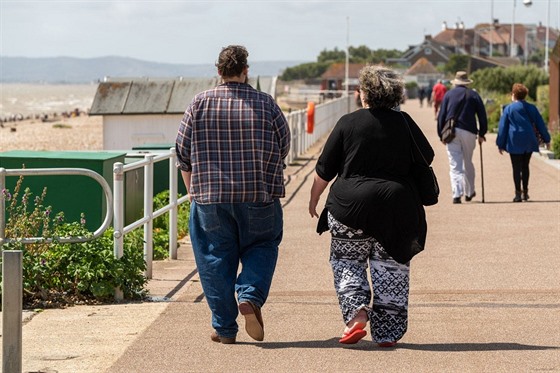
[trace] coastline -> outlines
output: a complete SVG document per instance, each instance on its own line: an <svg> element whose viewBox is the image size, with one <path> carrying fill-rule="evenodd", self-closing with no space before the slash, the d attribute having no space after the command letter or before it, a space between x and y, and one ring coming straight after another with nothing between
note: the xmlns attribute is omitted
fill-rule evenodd
<svg viewBox="0 0 560 373"><path fill-rule="evenodd" d="M40 119L46 117L50 119L65 116L70 116L77 111L83 114L87 113L93 102L97 87L97 84L62 84L18 83L10 83L0 82L0 122L7 123L24 119Z"/></svg>

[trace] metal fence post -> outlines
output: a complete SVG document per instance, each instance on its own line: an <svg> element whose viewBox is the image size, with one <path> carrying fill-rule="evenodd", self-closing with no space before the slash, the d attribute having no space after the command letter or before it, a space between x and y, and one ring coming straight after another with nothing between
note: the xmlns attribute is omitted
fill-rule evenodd
<svg viewBox="0 0 560 373"><path fill-rule="evenodd" d="M23 286L22 275L22 250L4 250L2 253L2 340L3 348L2 373L22 373L22 290Z"/></svg>
<svg viewBox="0 0 560 373"><path fill-rule="evenodd" d="M154 164L153 160L155 156L154 154L146 154L145 159L149 162L144 167L144 217L148 217L148 221L144 225L144 257L146 264L145 278L152 279L153 263L153 176Z"/></svg>
<svg viewBox="0 0 560 373"><path fill-rule="evenodd" d="M177 226L178 222L178 208L177 204L178 182L176 162L176 152L174 147L170 149L171 156L169 162L169 204L173 206L169 211L169 255L170 259L177 259L177 240L178 230Z"/></svg>
<svg viewBox="0 0 560 373"><path fill-rule="evenodd" d="M120 259L123 255L124 237L124 176L123 163L119 162L115 162L113 169L113 185L114 203L113 207L114 247L114 255L116 259ZM115 300L119 301L124 299L124 295L121 288L115 288Z"/></svg>

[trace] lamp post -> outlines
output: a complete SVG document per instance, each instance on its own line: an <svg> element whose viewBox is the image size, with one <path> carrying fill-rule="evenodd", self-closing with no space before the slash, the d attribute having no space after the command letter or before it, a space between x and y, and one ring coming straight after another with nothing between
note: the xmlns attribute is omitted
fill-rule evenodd
<svg viewBox="0 0 560 373"><path fill-rule="evenodd" d="M491 0L491 26L490 37L489 56L492 57L493 57L493 43L494 25L494 19L493 8L494 10L493 4L493 0Z"/></svg>
<svg viewBox="0 0 560 373"><path fill-rule="evenodd" d="M545 32L545 54L544 69L547 74L548 74L549 70L549 36L550 8L551 2L552 1L548 0L547 9L546 34Z"/></svg>
<svg viewBox="0 0 560 373"><path fill-rule="evenodd" d="M513 49L514 43L514 32L515 20L515 16L516 0L513 0L513 5L512 20L510 36L510 57L514 57L514 53Z"/></svg>

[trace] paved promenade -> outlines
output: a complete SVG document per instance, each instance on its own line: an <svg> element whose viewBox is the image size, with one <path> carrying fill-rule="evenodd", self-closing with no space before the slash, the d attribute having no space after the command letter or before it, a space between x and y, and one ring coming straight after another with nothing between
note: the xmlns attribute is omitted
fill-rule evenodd
<svg viewBox="0 0 560 373"><path fill-rule="evenodd" d="M265 340L257 343L245 334L241 315L237 345L222 345L210 341L210 314L203 295L188 242L182 241L178 260L158 262L154 266L154 277L149 284L152 296L160 301L97 306L79 306L30 314L23 328L23 372L167 372L503 372L560 371L560 169L551 162L534 156L531 162L530 202L511 203L514 194L509 155L499 155L491 133L483 146L484 172L484 204L482 198L480 151L475 151L477 195L471 203L452 205L445 147L437 141L432 108L419 108L418 100L410 100L402 107L420 124L436 151L434 166L442 189L439 205L427 207L428 237L426 250L412 260L408 332L395 348L379 349L368 336L355 345L341 345L337 342L344 327L333 287L331 270L328 262L329 234L315 234L316 219L309 218L307 207L315 162L320 152L320 143L288 170L288 194L284 201L285 234L269 299L264 308Z"/></svg>

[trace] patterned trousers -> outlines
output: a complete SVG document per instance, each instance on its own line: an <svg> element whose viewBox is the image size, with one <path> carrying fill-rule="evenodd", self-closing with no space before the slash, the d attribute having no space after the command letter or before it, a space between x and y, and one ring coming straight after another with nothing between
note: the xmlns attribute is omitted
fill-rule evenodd
<svg viewBox="0 0 560 373"><path fill-rule="evenodd" d="M329 212L328 217L328 224L332 236L331 241L330 263L332 267L334 278L334 284L345 324L354 318L362 308L367 312L370 323L371 333L373 341L377 343L399 341L405 333L407 329L409 282L409 264L401 264L393 260L376 239L339 222ZM370 306L372 292L367 274L368 262L371 273L371 282L373 290L373 304Z"/></svg>

